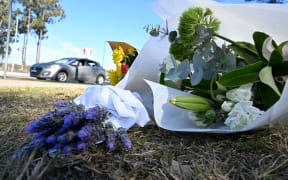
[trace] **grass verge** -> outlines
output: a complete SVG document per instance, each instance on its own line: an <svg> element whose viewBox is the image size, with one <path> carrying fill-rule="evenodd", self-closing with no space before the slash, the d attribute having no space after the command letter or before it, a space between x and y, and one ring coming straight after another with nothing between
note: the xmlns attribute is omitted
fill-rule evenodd
<svg viewBox="0 0 288 180"><path fill-rule="evenodd" d="M53 110L54 101L60 99L73 99L83 93L84 88L18 88L0 87L0 179L115 179L286 179L288 175L288 127L284 126L276 129L267 129L235 134L178 133L161 129L152 123L142 128L135 126L129 130L129 136L134 144L132 150L127 151L118 146L114 151L108 152L104 144L100 144L84 152L67 156L58 156L52 159L45 154L32 153L26 157L13 161L11 159L12 154L19 149L32 138L23 131L27 124L47 112Z"/></svg>

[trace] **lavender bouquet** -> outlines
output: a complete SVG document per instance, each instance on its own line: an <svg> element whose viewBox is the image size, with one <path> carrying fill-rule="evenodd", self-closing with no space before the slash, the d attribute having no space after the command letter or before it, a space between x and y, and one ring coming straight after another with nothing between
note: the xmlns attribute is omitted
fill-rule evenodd
<svg viewBox="0 0 288 180"><path fill-rule="evenodd" d="M84 105L75 103L75 102L68 100L57 100L54 104L55 110L47 113L30 123L26 128L26 133L34 135L31 141L14 154L12 158L15 159L30 153L35 149L40 152L48 152L50 157L54 157L56 153L64 154L68 154L80 152L87 150L97 144L105 143L109 151L115 149L117 139L121 142L126 149L132 149L132 144L125 129L121 127L115 128L109 120L110 114L107 109L97 104L93 107L86 109Z"/></svg>

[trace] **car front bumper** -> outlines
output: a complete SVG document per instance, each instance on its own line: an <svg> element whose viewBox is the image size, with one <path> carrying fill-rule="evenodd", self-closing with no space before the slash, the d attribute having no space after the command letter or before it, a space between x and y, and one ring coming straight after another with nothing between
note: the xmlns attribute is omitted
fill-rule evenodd
<svg viewBox="0 0 288 180"><path fill-rule="evenodd" d="M47 70L32 70L34 69L30 70L30 77L40 78L45 79L54 79L56 73L55 71Z"/></svg>

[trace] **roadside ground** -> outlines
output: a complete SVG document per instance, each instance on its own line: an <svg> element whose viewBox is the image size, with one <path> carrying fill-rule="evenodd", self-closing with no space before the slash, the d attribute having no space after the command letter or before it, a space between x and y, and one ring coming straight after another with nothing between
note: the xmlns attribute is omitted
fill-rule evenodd
<svg viewBox="0 0 288 180"><path fill-rule="evenodd" d="M64 83L50 80L39 80L35 78L30 77L28 73L7 72L6 73L6 79L3 71L0 71L0 87L6 86L11 87L12 86L19 87L51 87L77 87L81 88L81 87L85 88L92 85L96 85L94 84L74 82L73 81Z"/></svg>

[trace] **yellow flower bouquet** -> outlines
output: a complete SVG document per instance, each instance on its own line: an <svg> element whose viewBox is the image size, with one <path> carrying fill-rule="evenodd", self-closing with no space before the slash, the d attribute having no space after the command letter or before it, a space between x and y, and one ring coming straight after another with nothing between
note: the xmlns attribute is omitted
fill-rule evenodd
<svg viewBox="0 0 288 180"><path fill-rule="evenodd" d="M132 64L134 60L137 56L138 54L136 48L132 47L132 46L123 46L123 43L119 43L118 46L111 46L113 50L113 54L112 54L114 65L115 63L116 69L114 69L108 70L108 77L110 78L111 84L112 85L116 85L124 76L127 72L129 68ZM122 48L124 47L125 48L126 47L126 51Z"/></svg>

